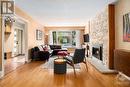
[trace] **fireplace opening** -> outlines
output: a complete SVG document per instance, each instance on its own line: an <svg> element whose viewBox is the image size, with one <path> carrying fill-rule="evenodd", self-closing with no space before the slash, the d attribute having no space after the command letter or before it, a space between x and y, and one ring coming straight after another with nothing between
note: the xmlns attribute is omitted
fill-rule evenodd
<svg viewBox="0 0 130 87"><path fill-rule="evenodd" d="M101 45L97 44L99 45L93 45L92 50L92 56L102 61L103 61L102 55L103 51L102 52L103 45L99 44Z"/></svg>

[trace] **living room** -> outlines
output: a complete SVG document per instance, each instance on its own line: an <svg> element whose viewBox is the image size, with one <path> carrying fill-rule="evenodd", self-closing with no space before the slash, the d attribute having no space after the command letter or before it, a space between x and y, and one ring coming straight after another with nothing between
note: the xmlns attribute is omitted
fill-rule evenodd
<svg viewBox="0 0 130 87"><path fill-rule="evenodd" d="M99 0L102 2L93 1L86 1L82 0L72 1L62 1L56 0L55 3L52 1L40 1L42 2L33 1L30 3L31 0L25 1L27 4L23 3L23 0L16 1L14 6L15 10L13 14L4 15L3 13L1 16L1 23L0 38L1 42L0 47L0 76L2 79L0 84L4 87L11 87L9 86L17 87L26 86L24 87L37 86L41 87L45 86L66 87L66 86L71 87L75 86L78 87L82 86L85 87L87 86L92 87L96 86L99 87L130 87L129 59L130 41L129 37L130 31L129 23L130 17L129 0ZM67 61L68 56L76 55L79 54L78 58L79 57L84 57L83 61L79 62L82 64L73 64L73 61L69 60L69 64ZM17 57L24 55L23 57L24 63L19 63L22 61L13 61L6 62L9 60L13 60L15 58L17 51L15 51L18 46L20 47L16 50L22 50L21 53L17 54ZM19 28L23 28L22 33L19 33L22 42L18 41L18 43L14 41L15 35L15 30ZM82 51L86 54L77 53L80 48L86 49ZM9 58L5 59L5 52ZM9 84L5 84L10 80L13 80ZM21 81L16 82L16 79L20 79L21 77ZM30 83L25 84L26 80ZM58 63L57 59L58 60L63 62ZM58 69L58 67L62 67L62 69ZM33 81L37 81L36 85ZM14 74L18 74L15 77ZM90 6L88 3L90 2ZM35 72L36 74L32 73Z"/></svg>

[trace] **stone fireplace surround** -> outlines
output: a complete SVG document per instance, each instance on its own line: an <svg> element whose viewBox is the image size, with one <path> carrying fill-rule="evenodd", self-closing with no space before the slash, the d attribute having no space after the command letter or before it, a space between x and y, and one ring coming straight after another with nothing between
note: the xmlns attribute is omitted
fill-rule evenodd
<svg viewBox="0 0 130 87"><path fill-rule="evenodd" d="M88 61L97 69L102 73L117 73L117 71L109 69L107 65L106 65L104 61L107 61L103 59L106 59L104 58L103 57L103 44L96 44L92 46L91 49L92 49L91 52L91 58L88 58Z"/></svg>
<svg viewBox="0 0 130 87"><path fill-rule="evenodd" d="M104 72L104 70L106 71L110 71L106 69L108 69L108 63L109 49L108 50L109 46L109 33L108 29L109 31L108 26L108 10L107 8L99 14L93 19L90 21L90 55L91 59L88 61L92 62L90 63L95 66L99 71ZM92 55L92 50L93 46L97 45L101 44L102 44L102 61L101 61L93 56Z"/></svg>
<svg viewBox="0 0 130 87"><path fill-rule="evenodd" d="M114 53L113 55L114 47L114 41L115 43L114 38L115 38L114 33L114 12L113 8L114 10L114 5L109 5L105 8L106 9L102 11L91 20L90 20L89 24L90 28L89 26L90 33L89 31L90 39L89 45L90 47L90 55L88 59L90 63L96 67L97 69L103 73L112 73L116 71L112 70L113 66L113 61ZM92 47L96 44L98 45L100 44L104 45L102 47L102 61L92 56Z"/></svg>
<svg viewBox="0 0 130 87"><path fill-rule="evenodd" d="M110 70L104 62L105 61L103 57L103 44L96 44L92 46L91 55L92 57L87 60L97 69L102 73L116 73L116 71L114 70Z"/></svg>

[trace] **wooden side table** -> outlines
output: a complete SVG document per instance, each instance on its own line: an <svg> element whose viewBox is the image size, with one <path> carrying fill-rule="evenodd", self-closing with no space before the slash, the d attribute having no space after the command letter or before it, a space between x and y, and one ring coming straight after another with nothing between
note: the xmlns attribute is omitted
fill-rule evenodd
<svg viewBox="0 0 130 87"><path fill-rule="evenodd" d="M62 58L56 58L54 61L54 73L59 74L65 74L66 72L66 60Z"/></svg>

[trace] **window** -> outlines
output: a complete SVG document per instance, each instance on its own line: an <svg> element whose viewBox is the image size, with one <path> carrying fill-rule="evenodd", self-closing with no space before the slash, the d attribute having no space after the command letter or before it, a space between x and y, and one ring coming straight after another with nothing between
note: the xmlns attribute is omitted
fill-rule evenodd
<svg viewBox="0 0 130 87"><path fill-rule="evenodd" d="M59 44L63 46L64 47L72 46L76 46L76 31L54 31L52 32L53 40L53 44Z"/></svg>

